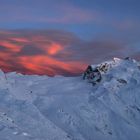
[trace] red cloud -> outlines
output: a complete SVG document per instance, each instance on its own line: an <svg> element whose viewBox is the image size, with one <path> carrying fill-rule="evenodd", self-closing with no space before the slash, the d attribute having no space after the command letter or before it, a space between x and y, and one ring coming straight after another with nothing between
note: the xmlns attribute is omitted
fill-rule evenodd
<svg viewBox="0 0 140 140"><path fill-rule="evenodd" d="M27 32L28 33L23 34L23 38L22 35L17 32L13 32L13 34L9 34L9 32L4 32L4 35L1 31L0 33L0 37L3 39L0 39L0 51L1 49L0 56L0 67L5 71L16 71L21 73L32 74L46 74L52 76L57 75L55 74L67 75L71 74L76 75L80 73L85 69L86 65L83 63L79 61L69 61L65 62L64 60L60 60L55 57L54 56L62 52L67 58L67 52L64 51L65 47L67 41L65 39L63 43L60 43L60 41L55 41L55 38L50 37L47 35L42 35L38 36L37 34L31 33L31 34Z"/></svg>
<svg viewBox="0 0 140 140"><path fill-rule="evenodd" d="M47 51L49 55L55 55L62 50L63 50L62 46L58 44L54 43L52 43L48 48L48 50Z"/></svg>
<svg viewBox="0 0 140 140"><path fill-rule="evenodd" d="M72 33L62 31L52 30L41 31L29 30L30 31L24 30L15 30L13 31L6 31L0 32L0 68L7 72L12 71L16 71L25 74L37 74L44 75L44 74L52 76L57 75L76 75L81 74L89 63L94 63L103 61L104 59L108 59L119 54L119 51L122 46L120 47L119 43L111 41L85 41L80 39Z"/></svg>
<svg viewBox="0 0 140 140"><path fill-rule="evenodd" d="M62 72L74 74L78 74L82 71L81 70L85 68L85 64L83 64L80 62L66 62L68 63L54 59L47 56L37 56L35 57L31 56L27 56L29 57L23 56L25 57L19 57L19 60L20 64L27 68L30 71L32 71L32 73L42 74L46 74L52 76L57 74L61 74L61 75L65 74ZM61 72L62 71L57 71L59 69L63 71Z"/></svg>

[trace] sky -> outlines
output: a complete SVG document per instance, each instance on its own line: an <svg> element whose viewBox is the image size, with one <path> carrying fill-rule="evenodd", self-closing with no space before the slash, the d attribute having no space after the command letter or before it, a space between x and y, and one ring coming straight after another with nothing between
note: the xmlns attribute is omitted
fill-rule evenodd
<svg viewBox="0 0 140 140"><path fill-rule="evenodd" d="M6 72L15 71L25 74L46 74L50 76L59 75L69 76L81 74L89 64L95 64L112 58L113 57L119 57L123 58L129 56L140 60L140 7L139 9L140 1L138 0L22 0L0 0L0 68Z"/></svg>

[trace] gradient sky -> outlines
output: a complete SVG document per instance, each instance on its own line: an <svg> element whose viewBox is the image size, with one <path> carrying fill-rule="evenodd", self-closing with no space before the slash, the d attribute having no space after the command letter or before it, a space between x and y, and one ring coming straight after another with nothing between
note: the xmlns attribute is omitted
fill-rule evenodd
<svg viewBox="0 0 140 140"><path fill-rule="evenodd" d="M82 72L88 64L101 62L108 59L112 58L113 56L118 57L122 57L131 56L140 60L140 1L138 0L67 0L22 0L24 1L16 0L0 0L0 67L6 71L16 71L29 74L44 74L53 75L57 74L66 75L77 74Z"/></svg>

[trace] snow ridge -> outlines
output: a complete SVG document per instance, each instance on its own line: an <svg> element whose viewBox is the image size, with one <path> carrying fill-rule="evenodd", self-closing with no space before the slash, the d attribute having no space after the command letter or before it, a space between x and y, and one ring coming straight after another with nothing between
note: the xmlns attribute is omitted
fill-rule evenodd
<svg viewBox="0 0 140 140"><path fill-rule="evenodd" d="M140 68L140 63L132 59L124 59L114 58L113 60L97 65L92 65L92 67L99 67L107 62L108 68L106 72L102 72L102 80L94 86L86 81L82 80L82 76L78 77L68 77L56 76L52 78L47 76L40 76L34 75L30 76L14 73L15 72L6 74L0 71L0 139L13 140L84 140L132 140L130 139L139 140L140 138Z"/></svg>

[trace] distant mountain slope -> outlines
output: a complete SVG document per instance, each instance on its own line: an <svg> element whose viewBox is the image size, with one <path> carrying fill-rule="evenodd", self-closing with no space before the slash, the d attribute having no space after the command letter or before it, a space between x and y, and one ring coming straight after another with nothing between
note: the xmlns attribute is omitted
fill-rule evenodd
<svg viewBox="0 0 140 140"><path fill-rule="evenodd" d="M5 74L0 70L0 139L3 140L119 140L140 140L140 63L131 59L124 60L120 59L115 59L104 63L109 64L108 70L104 73L102 73L102 80L94 86L87 81L82 79L82 77L68 77L56 76L52 78L45 76L30 76L13 73L9 73Z"/></svg>

